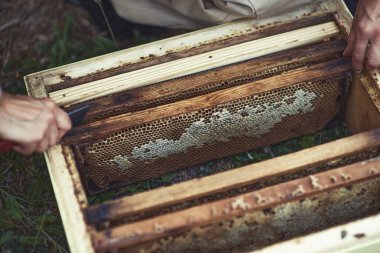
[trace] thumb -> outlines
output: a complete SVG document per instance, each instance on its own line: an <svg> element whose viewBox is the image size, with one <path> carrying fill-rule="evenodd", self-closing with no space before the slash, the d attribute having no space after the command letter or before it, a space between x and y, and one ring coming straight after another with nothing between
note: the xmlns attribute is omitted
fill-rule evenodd
<svg viewBox="0 0 380 253"><path fill-rule="evenodd" d="M347 41L347 45L343 53L343 56L351 56L353 51L355 38L355 34L353 30L350 33L350 34Z"/></svg>

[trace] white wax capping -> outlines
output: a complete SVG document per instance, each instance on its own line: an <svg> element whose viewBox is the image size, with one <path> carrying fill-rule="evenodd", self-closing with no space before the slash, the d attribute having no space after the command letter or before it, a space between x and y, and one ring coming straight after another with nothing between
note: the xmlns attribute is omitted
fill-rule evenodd
<svg viewBox="0 0 380 253"><path fill-rule="evenodd" d="M133 149L130 155L121 155L115 156L111 162L115 162L121 170L125 170L133 166L133 161L152 161L159 158L163 158L175 154L185 152L188 148L195 147L199 148L206 144L217 142L228 142L231 138L240 137L259 137L270 132L272 128L286 117L294 115L305 114L314 110L313 101L317 96L315 93L298 89L291 95L285 95L279 102L270 102L252 106L247 106L233 113L226 109L213 113L207 121L203 118L191 124L177 140L169 139L156 139Z"/></svg>

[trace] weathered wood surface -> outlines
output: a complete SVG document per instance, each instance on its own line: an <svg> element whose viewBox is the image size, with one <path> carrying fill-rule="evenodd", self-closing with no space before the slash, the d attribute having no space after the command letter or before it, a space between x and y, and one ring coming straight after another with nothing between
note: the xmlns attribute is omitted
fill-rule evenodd
<svg viewBox="0 0 380 253"><path fill-rule="evenodd" d="M113 248L130 246L147 241L169 236L175 235L193 227L207 224L243 214L249 212L261 210L275 206L287 202L311 196L362 181L378 177L380 176L380 159L377 158L345 166L339 168L265 188L252 192L202 205L176 212L133 223L123 225L103 231L95 233L93 236L94 247L98 250L105 250Z"/></svg>
<svg viewBox="0 0 380 253"><path fill-rule="evenodd" d="M268 30L275 29L283 24L286 26L292 23L298 23L302 24L307 19L325 15L334 11L332 3L336 0L326 0L327 9L320 1L316 1L311 4L282 15L256 20L242 20L200 30L158 41L96 57L54 68L31 74L27 76L28 82L27 86L30 91L42 86L45 87L50 91L58 84L65 83L71 80L77 80L81 83L95 80L116 74L123 73L131 66L155 58L162 57L166 55L175 56L178 54L178 58L184 57L182 52L212 45L218 44L222 47L225 47L224 43L230 40L237 40L247 36L249 37L260 36L261 33L265 34ZM305 24L298 27L296 26L292 29L296 29L310 25ZM284 32L286 28L277 31L273 33ZM112 73L102 75L105 71ZM317 21L314 22L322 22L325 20ZM79 84L74 82L73 85ZM202 50L197 53L202 53ZM266 34L269 36L273 34Z"/></svg>
<svg viewBox="0 0 380 253"><path fill-rule="evenodd" d="M270 246L260 250L253 251L250 253L282 253L286 252L297 253L306 253L304 252L313 253L329 252L350 253L359 253L363 252L370 253L376 253L380 247L380 232L378 228L380 227L380 213L372 216L368 217L345 224L297 238ZM345 234L347 235L343 238L341 237Z"/></svg>
<svg viewBox="0 0 380 253"><path fill-rule="evenodd" d="M380 145L380 129L378 129L331 142L297 152L250 165L198 179L188 181L146 192L124 197L123 198L87 208L87 221L90 223L95 223L103 221L116 219L140 212L174 204L184 201L215 193L260 181L268 178L296 172L304 168L314 166L349 155L373 148Z"/></svg>
<svg viewBox="0 0 380 253"><path fill-rule="evenodd" d="M187 98L193 97L205 93L203 90L211 86L215 87L213 91L219 90L233 86L233 82L243 82L241 80L248 80L252 81L263 78L305 65L331 60L340 57L346 45L345 41L341 40L334 40L334 41L313 45L293 50L289 50L252 60L215 69L189 76L184 77L134 89L124 92L75 105L69 108L71 109L87 104L91 106L85 120L87 123L106 118L113 115L145 109L163 104L172 102Z"/></svg>
<svg viewBox="0 0 380 253"><path fill-rule="evenodd" d="M332 20L332 15L324 13L317 15L314 12L313 14L302 19L294 20L285 20L287 19L264 25L260 25L261 21L257 21L257 24L245 30L231 35L231 37L226 36L221 40L217 41L213 40L207 41L200 45L192 48L188 47L183 47L181 51L177 51L173 48L162 55L162 51L158 54L151 53L146 54L147 49L141 49L144 56L141 56L138 62L135 62L131 59L128 60L134 63L125 63L115 68L107 70L100 71L96 73L73 79L66 75L62 77L62 82L54 85L47 86L48 91L51 92L71 87L85 83L136 70L179 59L195 55L238 44L290 31L318 24L327 22ZM157 48L163 48L157 41ZM171 38L171 42L175 40L175 38ZM186 44L183 40L181 43ZM187 36L190 34L186 34L183 36ZM123 54L119 50L119 54Z"/></svg>
<svg viewBox="0 0 380 253"><path fill-rule="evenodd" d="M70 148L57 145L48 150L45 154L49 172L54 191L68 243L72 252L76 252L80 253L84 252L89 253L94 252L94 248L92 247L90 235L91 227L86 224L83 210L88 206L87 199L84 192L78 172L73 159L73 155Z"/></svg>
<svg viewBox="0 0 380 253"><path fill-rule="evenodd" d="M218 67L243 61L269 54L305 45L323 41L325 39L335 36L339 34L339 30L334 22L329 22L317 25L279 34L229 47L224 48L201 54L160 64L142 69L76 86L62 90L49 93L51 99L60 105L67 105L74 104L127 90L195 73Z"/></svg>
<svg viewBox="0 0 380 253"><path fill-rule="evenodd" d="M369 89L375 91L370 87L368 87L370 80L366 78L363 74L354 74L353 81L351 89L346 108L345 119L351 132L356 133L380 127L380 112L378 111L376 106L368 93Z"/></svg>
<svg viewBox="0 0 380 253"><path fill-rule="evenodd" d="M68 146L56 145L48 149L44 154L51 181L65 232L70 251L74 253L91 253L95 252L91 240L91 232L93 231L93 227L85 222L84 210L88 205L87 198L80 177L78 169L75 162L74 156L71 149ZM31 89L32 86L29 86L29 78L24 78L25 82L27 85L29 95L37 98L43 98L47 97L45 86L42 84Z"/></svg>
<svg viewBox="0 0 380 253"><path fill-rule="evenodd" d="M378 69L369 71L368 76L372 77L371 78L371 81L367 84L371 87L366 87L368 92L370 95L373 101L376 106L377 111L380 112L380 68Z"/></svg>
<svg viewBox="0 0 380 253"><path fill-rule="evenodd" d="M105 137L111 133L133 126L149 122L158 119L168 117L217 105L256 94L308 81L330 80L336 78L344 78L346 72L351 71L351 64L348 58L338 58L340 59L314 65L264 79L215 92L165 105L160 106L132 113L128 113L110 118L105 120L101 120L85 125L74 128L62 141L66 144L79 144L83 145L87 143L93 142L98 139Z"/></svg>

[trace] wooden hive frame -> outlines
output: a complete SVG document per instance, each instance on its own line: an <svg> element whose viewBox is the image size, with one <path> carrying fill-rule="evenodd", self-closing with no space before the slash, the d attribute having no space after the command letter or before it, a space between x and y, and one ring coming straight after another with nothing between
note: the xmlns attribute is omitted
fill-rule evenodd
<svg viewBox="0 0 380 253"><path fill-rule="evenodd" d="M28 93L37 98L49 97L65 108L80 102L134 88L213 68L280 51L297 46L318 42L334 34L341 32L347 36L352 18L343 2L339 0L329 0L322 3L318 2L287 14L269 19L241 21L206 29L137 47L25 76ZM152 209L237 186L255 182L269 176L285 174L299 170L311 165L316 165L380 145L380 134L378 130L362 133L362 132L380 127L379 81L380 71L375 71L355 77L347 101L344 118L352 132L360 134L317 147L242 168L238 172L234 170L219 174L124 198L101 206L89 206L85 190L83 186L73 152L69 145L58 145L46 151L45 156L69 245L72 252L93 252L115 246L128 245L162 236L161 229L152 229L157 221L165 222L165 215L158 218L121 226L112 230L115 239L111 242L104 232L97 232L92 222L112 220L125 215ZM379 241L380 230L366 225L380 222L378 215L302 238L302 243L297 245L292 241L273 246L273 252L294 249L304 253L312 244L319 248L317 241L321 238L329 238L331 251L344 246L351 247L358 238L350 236L342 245L335 237L343 229L358 234L366 233L367 237L354 247L373 245ZM377 159L363 163L338 168L339 173L349 174L352 178L334 183L324 178L338 177L338 171L328 171L317 175L326 187L312 189L307 183L310 178L302 178L292 182L277 186L295 198L303 197L376 176L380 173L380 164ZM298 30L300 39L296 41L289 40L289 34L296 35L291 31L278 35L278 26L297 20L306 26L309 18L332 14L340 30L329 25L310 27ZM235 209L219 215L215 219L221 219L244 212L281 203L282 199L272 198L274 202L264 202L261 206L248 195L242 195L245 205L238 201ZM191 226L201 225L206 218L202 217L200 210L212 210L211 204L193 207ZM175 213L178 218L169 224L173 230L189 224L182 224L191 211ZM253 42L245 41L246 48L241 46L224 48L225 41L236 40L245 36ZM216 203L222 209L234 202L236 198L223 200ZM294 192L299 184L305 185L301 196ZM272 190L265 188L248 194L265 194ZM146 235L142 238L133 234L137 227ZM225 57L237 51L241 52L237 58ZM193 48L195 53L183 58L185 52ZM206 49L211 45L215 45L211 55ZM277 169L277 164L286 162L286 166ZM258 34L276 37L257 38ZM104 205L111 211L103 213ZM131 72L124 73L126 65ZM301 36L306 31L311 33L307 36ZM194 59L201 63L193 66ZM101 129L96 129L97 133L101 134ZM150 67L138 69L145 65ZM163 71L169 67L171 71ZM70 144L70 136L66 141ZM181 219L182 215L186 215L185 219ZM254 168L255 173L250 172Z"/></svg>

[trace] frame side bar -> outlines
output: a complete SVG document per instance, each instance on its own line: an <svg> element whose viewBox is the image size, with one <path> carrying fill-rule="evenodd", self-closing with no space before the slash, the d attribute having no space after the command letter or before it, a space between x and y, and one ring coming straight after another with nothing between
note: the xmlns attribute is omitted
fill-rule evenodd
<svg viewBox="0 0 380 253"><path fill-rule="evenodd" d="M72 154L66 155L71 152L69 148L60 145L56 145L48 150L45 155L51 180L60 212L68 243L72 253L93 253L94 249L92 246L90 237L89 228L86 224L83 209L88 205L81 183L78 172L76 169Z"/></svg>

